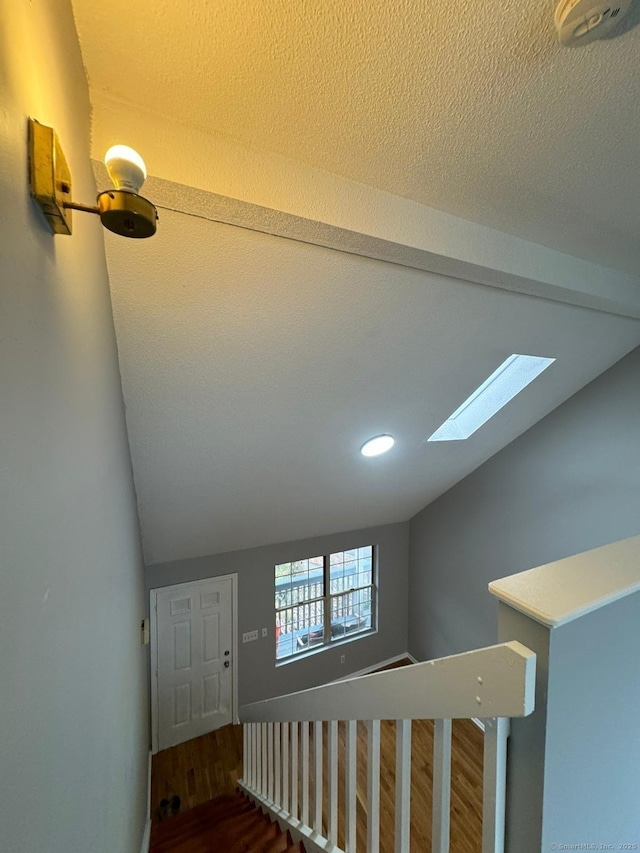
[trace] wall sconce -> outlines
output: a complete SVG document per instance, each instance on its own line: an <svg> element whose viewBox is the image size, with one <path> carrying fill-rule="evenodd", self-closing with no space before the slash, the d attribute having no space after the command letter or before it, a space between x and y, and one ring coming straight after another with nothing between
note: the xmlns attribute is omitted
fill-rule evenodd
<svg viewBox="0 0 640 853"><path fill-rule="evenodd" d="M29 118L29 163L31 194L42 210L51 228L52 233L70 235L72 231L72 209L99 215L104 226L111 231L122 236L136 238L146 238L156 233L158 215L155 207L151 202L139 195L139 191L146 178L146 169L142 158L132 149L122 145L117 145L110 148L105 157L105 165L115 188L98 193L97 206L91 207L72 201L72 191L71 174L55 131Z"/></svg>

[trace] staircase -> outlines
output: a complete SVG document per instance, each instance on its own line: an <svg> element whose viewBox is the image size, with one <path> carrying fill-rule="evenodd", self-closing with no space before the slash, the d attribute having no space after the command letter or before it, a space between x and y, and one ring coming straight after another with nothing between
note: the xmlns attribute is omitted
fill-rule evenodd
<svg viewBox="0 0 640 853"><path fill-rule="evenodd" d="M483 798L482 807L482 853L503 853L505 830L506 748L511 719L530 715L534 706L536 654L518 642L511 641L457 655L355 678L244 706L239 714L243 723L243 777L237 784L253 802L291 833L293 840L304 843L307 853L356 853L358 830L358 727L366 726L366 789L364 837L367 853L376 853L393 848L396 853L409 853L411 842L411 786L413 750L412 721L433 720L431 831L431 853L450 853L452 719L474 719L480 714L484 722ZM393 838L381 837L381 794L390 772L381 766L381 722L394 720L396 746L394 767ZM339 799L344 800L342 823L345 831L339 832ZM339 798L338 780L340 764L344 781ZM339 722L345 729L343 744L338 736ZM328 761L322 761L326 741Z"/></svg>
<svg viewBox="0 0 640 853"><path fill-rule="evenodd" d="M289 833L281 830L279 826L241 794L219 797L162 822L153 824L149 853L292 853L304 853L304 845L294 844Z"/></svg>
<svg viewBox="0 0 640 853"><path fill-rule="evenodd" d="M640 785L640 747L636 738L640 675L636 636L640 617L640 536L493 582L489 588L500 600L498 632L505 641L490 647L326 685L242 706L243 768L237 787L246 794L217 798L153 828L150 853L285 853L303 850L307 853L417 853L461 853L462 849L492 853L532 853L570 846L555 839L598 839L578 846L601 849L630 849L639 842L636 792ZM452 846L452 778L458 778L452 759L452 720L483 720L481 832L473 832L472 847ZM431 800L431 832L411 842L412 812L421 813L427 793ZM428 779L412 797L412 768L429 767ZM416 730L428 720L431 744L427 763ZM395 759L381 761L389 725L395 737ZM505 638L520 635L528 645ZM380 832L389 817L392 831Z"/></svg>

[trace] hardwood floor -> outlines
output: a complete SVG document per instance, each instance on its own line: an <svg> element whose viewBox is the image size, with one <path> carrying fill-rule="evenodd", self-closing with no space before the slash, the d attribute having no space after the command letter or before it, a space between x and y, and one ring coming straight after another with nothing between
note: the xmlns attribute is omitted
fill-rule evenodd
<svg viewBox="0 0 640 853"><path fill-rule="evenodd" d="M152 769L152 816L155 820L160 800L176 794L181 797L183 811L222 795L233 793L237 781L242 775L242 731L240 726L229 726L154 755ZM451 853L480 853L482 824L482 765L483 737L481 732L470 720L453 721L452 754L451 835ZM413 721L412 734L411 850L431 853L431 820L432 750L433 726L432 721ZM382 720L380 738L381 750L380 818L381 822L381 853L393 853L395 782L395 722ZM357 853L366 853L366 729L364 723L358 723ZM345 724L340 722L339 799L341 806L344 800L344 748ZM328 799L326 787L328 758L326 749L328 724L324 724L323 740L324 813L326 821ZM342 807L339 816L339 844L344 843L344 813ZM313 770L309 802L314 803ZM312 769L314 749L310 749Z"/></svg>
<svg viewBox="0 0 640 853"><path fill-rule="evenodd" d="M181 797L183 811L222 795L235 793L237 780L242 776L242 727L230 725L213 732L160 752L153 756L152 767L151 818L156 819L161 799L177 795Z"/></svg>
<svg viewBox="0 0 640 853"><path fill-rule="evenodd" d="M481 853L482 807L483 734L470 720L453 721L452 732L451 853ZM413 721L412 732L411 850L430 853L431 849L432 756L433 732L433 721ZM381 769L380 792L380 853L394 853L395 777L395 721L382 721L380 732ZM367 770L366 725L358 722L357 836L357 852L366 852L366 774ZM344 746L346 725L339 722L339 819L338 823L339 845L344 846ZM323 794L325 822L328 809L327 780L327 723L323 730L323 778L326 784ZM313 762L313 730L311 736L311 761L312 775L310 801L314 803Z"/></svg>

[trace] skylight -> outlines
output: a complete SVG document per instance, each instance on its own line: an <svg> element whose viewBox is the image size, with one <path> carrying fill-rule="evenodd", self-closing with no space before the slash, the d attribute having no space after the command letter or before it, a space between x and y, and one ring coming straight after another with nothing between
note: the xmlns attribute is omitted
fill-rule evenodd
<svg viewBox="0 0 640 853"><path fill-rule="evenodd" d="M513 354L502 363L482 384L428 439L428 442L460 440L468 438L555 361L554 357L550 358Z"/></svg>

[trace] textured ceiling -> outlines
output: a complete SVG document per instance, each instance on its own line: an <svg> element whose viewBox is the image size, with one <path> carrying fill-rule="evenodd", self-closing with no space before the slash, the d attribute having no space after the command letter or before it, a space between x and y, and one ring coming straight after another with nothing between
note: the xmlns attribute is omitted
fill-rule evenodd
<svg viewBox="0 0 640 853"><path fill-rule="evenodd" d="M619 37L574 51L559 47L553 28L553 4L545 0L409 0L225 1L73 0L94 112L94 153L117 141L140 145L152 175L165 180L163 203L184 213L161 212L160 230L151 241L124 241L105 233L128 425L146 558L149 564L407 519L640 343L640 322L498 289L507 274L526 279L532 293L589 291L589 299L637 305L635 285L640 267L640 139L639 12ZM558 362L467 442L428 445L424 439L512 352L556 357ZM268 206L306 220L304 234L320 233L324 224L345 227L358 245L370 245L369 234L442 258L476 265L488 287L263 233L279 219ZM200 208L194 188L255 204L252 215L265 215L252 231L183 214ZM357 451L365 439L384 430L394 433L398 445L384 458L365 461ZM628 273L627 278L539 248L535 242ZM221 211L220 200L212 197L206 209Z"/></svg>
<svg viewBox="0 0 640 853"><path fill-rule="evenodd" d="M166 117L166 148L171 149L171 123L180 122L219 137L320 168L599 263L636 274L640 269L640 168L640 99L638 7L621 36L573 50L560 47L553 26L553 3L548 0L401 0L392 4L386 0L250 0L241 4L227 0L136 0L112 0L108 3L73 0L95 112L106 102L131 106ZM171 179L152 164L152 173Z"/></svg>
<svg viewBox="0 0 640 853"><path fill-rule="evenodd" d="M518 294L509 293L277 237L164 211L157 236L148 241L125 241L105 232L128 424L147 564L407 519L640 342L640 322ZM556 357L558 362L466 443L426 444L426 438L512 351ZM397 446L385 457L366 460L357 452L365 439L386 430L396 436Z"/></svg>

